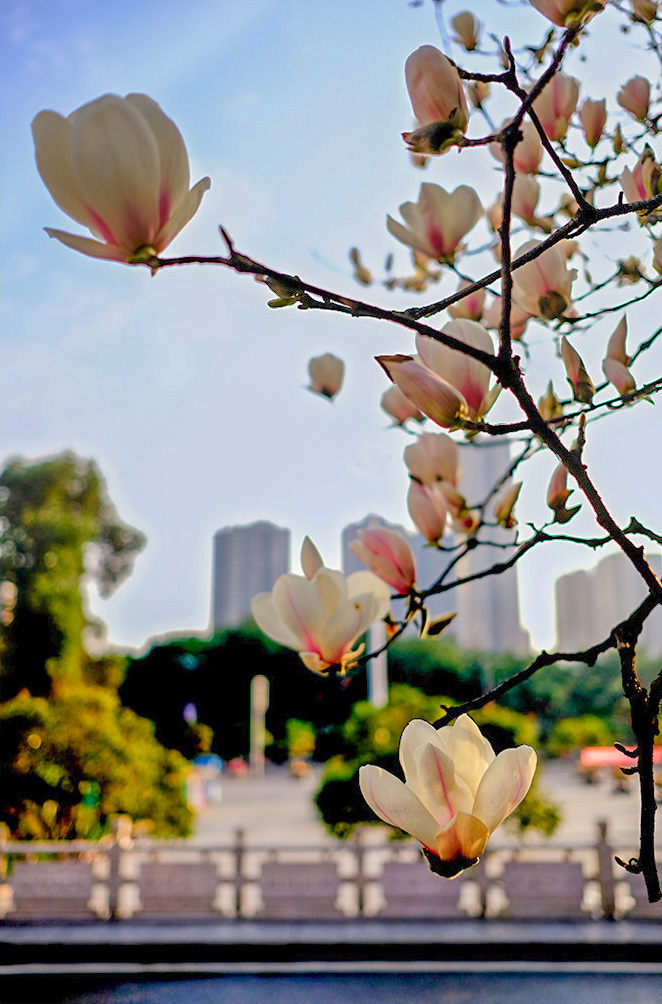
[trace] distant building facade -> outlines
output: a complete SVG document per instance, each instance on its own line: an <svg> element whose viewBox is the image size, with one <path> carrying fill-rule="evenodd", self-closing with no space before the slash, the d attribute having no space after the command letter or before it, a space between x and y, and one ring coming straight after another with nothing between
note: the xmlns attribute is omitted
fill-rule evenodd
<svg viewBox="0 0 662 1004"><path fill-rule="evenodd" d="M457 615L446 632L464 650L511 653L526 656L530 651L530 639L520 622L519 597L517 571L515 566L504 573L485 577L430 597L427 604L430 617L436 618L455 611ZM346 526L342 532L342 552L343 568L345 575L366 567L349 551L349 543L356 538L359 530L381 525L401 532L409 542L416 560L419 587L430 588L453 555L444 554L429 546L422 535L405 530L402 526L389 523L372 514L361 521ZM507 444L501 443L496 446L463 448L461 454L462 477L460 488L470 508L483 502L493 486L506 471L510 460ZM463 557L452 572L450 582L485 570L509 553L500 550L478 547ZM510 531L490 530L491 539L513 540ZM450 532L443 537L443 544L459 543L459 538ZM401 614L396 605L394 613Z"/></svg>
<svg viewBox="0 0 662 1004"><path fill-rule="evenodd" d="M224 527L216 532L213 539L212 627L214 631L239 625L251 617L251 599L258 593L271 590L279 576L289 571L290 531L266 521L260 521L249 525Z"/></svg>
<svg viewBox="0 0 662 1004"><path fill-rule="evenodd" d="M624 554L615 553L605 557L591 570L580 570L561 576L555 584L555 603L557 646L560 651L575 652L584 650L608 637L613 627L626 617L642 602L648 591L644 582ZM646 621L640 640L641 647L652 657L662 656L662 609L657 608ZM658 578L662 573L662 557L658 554L647 554L647 559Z"/></svg>

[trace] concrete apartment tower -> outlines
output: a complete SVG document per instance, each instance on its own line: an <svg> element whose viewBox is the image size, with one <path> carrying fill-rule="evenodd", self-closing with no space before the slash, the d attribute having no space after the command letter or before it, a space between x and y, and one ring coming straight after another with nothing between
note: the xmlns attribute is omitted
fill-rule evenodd
<svg viewBox="0 0 662 1004"><path fill-rule="evenodd" d="M213 549L212 627L214 631L240 625L251 617L250 601L258 593L271 590L279 576L289 571L290 531L266 521L261 521L245 526L231 526L222 528L214 534Z"/></svg>
<svg viewBox="0 0 662 1004"><path fill-rule="evenodd" d="M619 552L605 557L592 569L573 572L560 577L555 585L557 649L567 652L581 651L605 639L616 624L630 614L647 595L647 587L626 556ZM658 608L647 619L640 640L641 647L652 657L662 656L662 611ZM658 578L662 573L662 557L658 554L646 554L647 559Z"/></svg>

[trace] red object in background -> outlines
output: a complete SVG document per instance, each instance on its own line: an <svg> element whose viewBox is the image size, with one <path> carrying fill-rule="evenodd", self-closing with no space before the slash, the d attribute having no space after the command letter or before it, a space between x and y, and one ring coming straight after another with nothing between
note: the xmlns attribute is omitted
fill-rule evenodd
<svg viewBox="0 0 662 1004"><path fill-rule="evenodd" d="M580 766L585 767L600 767L604 766L617 767L633 767L636 763L636 758L630 757L613 747L609 746L600 747L596 746L583 748L580 754ZM662 763L662 745L653 749L653 763L658 764ZM632 751L637 747L625 747Z"/></svg>

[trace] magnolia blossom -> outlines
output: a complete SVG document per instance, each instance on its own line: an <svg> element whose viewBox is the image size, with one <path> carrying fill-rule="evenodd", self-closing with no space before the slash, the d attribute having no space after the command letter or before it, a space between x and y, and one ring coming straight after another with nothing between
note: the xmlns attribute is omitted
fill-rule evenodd
<svg viewBox="0 0 662 1004"><path fill-rule="evenodd" d="M408 543L402 533L379 526L358 531L358 539L349 543L349 549L377 576L401 595L408 593L414 586L416 579L416 569L414 556Z"/></svg>
<svg viewBox="0 0 662 1004"><path fill-rule="evenodd" d="M497 500L494 506L493 512L498 524L502 525L505 529L511 529L517 525L517 521L513 515L513 511L522 487L523 482L517 482L508 487Z"/></svg>
<svg viewBox="0 0 662 1004"><path fill-rule="evenodd" d="M653 244L653 267L658 273L662 274L662 238L658 238Z"/></svg>
<svg viewBox="0 0 662 1004"><path fill-rule="evenodd" d="M310 380L309 390L327 398L332 399L337 395L341 388L344 376L345 367L343 360L330 353L326 353L318 357L314 357L309 360L308 369Z"/></svg>
<svg viewBox="0 0 662 1004"><path fill-rule="evenodd" d="M657 17L658 5L657 0L630 0L633 12L634 19L649 24Z"/></svg>
<svg viewBox="0 0 662 1004"><path fill-rule="evenodd" d="M536 174L543 154L543 147L537 130L531 121L527 120L519 125L522 138L515 147L513 157L513 165L516 172L523 174ZM505 164L505 159L502 144L498 142L494 142L489 145L490 151L495 158ZM502 123L501 129L505 128L512 120L508 119Z"/></svg>
<svg viewBox="0 0 662 1004"><path fill-rule="evenodd" d="M632 392L636 389L636 383L629 369L631 358L626 352L627 320L624 315L612 334L608 343L606 355L602 362L602 368L606 378L618 391L622 396Z"/></svg>
<svg viewBox="0 0 662 1004"><path fill-rule="evenodd" d="M46 232L71 248L89 256L129 263L139 263L161 252L193 217L211 183L209 178L203 178L189 191L190 177L187 151L179 130L155 102L144 94L130 94L124 98L109 93L81 107L65 118L54 111L42 111L33 119L32 128L38 170L53 199L63 212L90 231L96 239L48 228Z"/></svg>
<svg viewBox="0 0 662 1004"><path fill-rule="evenodd" d="M531 226L536 226L548 233L552 230L552 219L540 217L535 213L540 195L540 185L534 177L522 174L516 174L513 185L511 206L513 214Z"/></svg>
<svg viewBox="0 0 662 1004"><path fill-rule="evenodd" d="M564 335L561 341L561 355L566 371L567 378L572 388L574 399L582 403L590 403L595 392L595 387L585 367L581 357Z"/></svg>
<svg viewBox="0 0 662 1004"><path fill-rule="evenodd" d="M602 135L606 121L606 100L593 100L586 97L578 113L582 126L586 142L592 149L596 147Z"/></svg>
<svg viewBox="0 0 662 1004"><path fill-rule="evenodd" d="M482 214L482 205L475 190L463 184L450 193L434 183L421 183L418 203L407 202L398 207L407 227L387 216L387 230L403 243L424 254L443 263L453 263L456 253L461 247L462 238L475 226Z"/></svg>
<svg viewBox="0 0 662 1004"><path fill-rule="evenodd" d="M459 462L459 449L455 441L449 436L444 433L424 433L417 437L416 441L405 448L404 453L404 460L411 477L422 484L431 484L437 482L443 482L454 487L458 484L460 475Z"/></svg>
<svg viewBox="0 0 662 1004"><path fill-rule="evenodd" d="M559 141L565 138L571 117L575 110L579 96L579 82L574 78L565 75L561 73L556 73L533 102L533 109L538 117L548 138L553 141Z"/></svg>
<svg viewBox="0 0 662 1004"><path fill-rule="evenodd" d="M489 82L479 81L467 82L466 90L470 101L473 107L480 108L485 100L489 97L491 90Z"/></svg>
<svg viewBox="0 0 662 1004"><path fill-rule="evenodd" d="M650 146L646 145L633 171L628 168L623 169L620 179L620 184L628 202L644 201L652 198L658 194L660 189L660 180L662 172L656 161L655 156ZM648 214L649 219L655 219L657 214Z"/></svg>
<svg viewBox="0 0 662 1004"><path fill-rule="evenodd" d="M571 28L576 28L588 22L605 7L607 0L529 0L532 6L552 22L560 27Z"/></svg>
<svg viewBox="0 0 662 1004"><path fill-rule="evenodd" d="M418 422L423 422L425 417L406 397L396 385L393 385L383 393L380 403L381 407L387 414L393 418L395 424L402 427L409 418Z"/></svg>
<svg viewBox="0 0 662 1004"><path fill-rule="evenodd" d="M411 480L407 497L407 507L412 520L423 536L431 543L436 543L443 536L447 522L449 509L445 494L439 483L421 484L417 481Z"/></svg>
<svg viewBox="0 0 662 1004"><path fill-rule="evenodd" d="M481 318L485 297L485 290L482 288L472 292L453 304L449 306L448 311L454 319L466 319L475 321L479 321ZM474 284L469 279L462 279L458 287L458 293Z"/></svg>
<svg viewBox="0 0 662 1004"><path fill-rule="evenodd" d="M441 154L463 136L469 121L468 105L460 77L454 64L436 48L430 45L423 45L409 56L405 64L405 74L406 84L415 118L420 124L416 131L403 133L403 138L412 152L432 155Z"/></svg>
<svg viewBox="0 0 662 1004"><path fill-rule="evenodd" d="M489 836L520 803L528 792L535 772L537 758L534 750L527 745L505 750L496 757L492 747L469 716L461 714L452 725L436 729L429 723L416 719L410 722L403 731L400 743L400 761L405 777L405 782L379 767L372 765L360 767L359 782L363 796L380 819L409 833L420 841L432 869L445 877L452 878L477 861L484 850Z"/></svg>
<svg viewBox="0 0 662 1004"><path fill-rule="evenodd" d="M557 318L566 313L571 302L572 284L577 274L575 269L568 270L566 256L562 248L554 244L536 258L519 267L513 274L513 300L531 314L550 320ZM539 247L539 242L529 241L517 250L517 259Z"/></svg>
<svg viewBox="0 0 662 1004"><path fill-rule="evenodd" d="M580 509L580 504L571 508L566 507L567 500L574 489L567 489L567 469L562 463L555 468L549 483L547 495L547 504L554 512L554 522L563 523L568 523Z"/></svg>
<svg viewBox="0 0 662 1004"><path fill-rule="evenodd" d="M548 384L546 392L538 401L538 409L542 418L546 423L563 416L563 404L555 395L552 381L550 380Z"/></svg>
<svg viewBox="0 0 662 1004"><path fill-rule="evenodd" d="M260 629L270 638L280 644L298 651L306 667L322 675L332 665L340 665L342 673L354 663L365 646L351 647L373 622L387 615L389 604L389 589L382 580L370 572L358 572L346 578L341 572L324 567L319 553L310 540L305 538L301 558L304 576L287 573L278 578L272 591L259 594L251 602L252 615Z"/></svg>
<svg viewBox="0 0 662 1004"><path fill-rule="evenodd" d="M510 332L512 340L519 340L525 331L532 314L514 301L511 303L510 320ZM482 322L486 328L498 330L501 325L503 310L503 299L495 296L483 313Z"/></svg>
<svg viewBox="0 0 662 1004"><path fill-rule="evenodd" d="M468 51L473 51L477 46L482 26L476 17L470 11L462 11L452 18L451 23L456 33L454 40L460 44Z"/></svg>
<svg viewBox="0 0 662 1004"><path fill-rule="evenodd" d="M645 77L635 76L622 86L617 95L617 103L638 121L643 122L647 118L650 102L650 83Z"/></svg>

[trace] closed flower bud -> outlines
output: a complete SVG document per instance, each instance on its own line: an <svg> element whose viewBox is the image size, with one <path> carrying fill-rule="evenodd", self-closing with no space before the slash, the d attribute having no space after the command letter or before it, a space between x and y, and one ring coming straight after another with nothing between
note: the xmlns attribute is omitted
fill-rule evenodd
<svg viewBox="0 0 662 1004"><path fill-rule="evenodd" d="M619 323L610 338L607 348L607 352L602 364L602 368L605 376L623 397L636 389L636 384L628 367L631 362L631 357L626 353L627 321L625 315Z"/></svg>
<svg viewBox="0 0 662 1004"><path fill-rule="evenodd" d="M473 51L476 47L478 43L482 25L472 13L468 11L463 11L454 16L451 21L452 26L456 33L453 40L462 45L468 51Z"/></svg>
<svg viewBox="0 0 662 1004"><path fill-rule="evenodd" d="M490 835L524 798L531 784L536 766L536 754L532 748L524 746L504 750L497 756L469 715L460 715L452 725L437 729L423 720L412 720L402 733L400 744L400 762L404 771L405 783L379 766L367 765L360 768L359 783L364 798L379 818L406 831L420 841L431 868L440 875L451 878L477 862L484 850Z"/></svg>
<svg viewBox="0 0 662 1004"><path fill-rule="evenodd" d="M630 0L633 13L633 19L644 23L649 24L656 19L658 10L658 2L655 0Z"/></svg>
<svg viewBox="0 0 662 1004"><path fill-rule="evenodd" d="M350 542L349 547L353 554L366 564L372 573L401 595L408 593L415 586L416 576L415 559L408 543L400 532L381 527L358 531L358 540Z"/></svg>
<svg viewBox="0 0 662 1004"><path fill-rule="evenodd" d="M418 409L443 428L454 428L464 419L468 417L466 401L450 384L441 379L416 357L401 355L375 357L389 377Z"/></svg>
<svg viewBox="0 0 662 1004"><path fill-rule="evenodd" d="M519 267L513 274L513 298L522 308L537 316L548 320L552 320L565 314L571 302L572 284L577 275L575 270L568 270L566 257L563 250L557 244L544 251L536 258ZM531 240L518 249L516 258L535 250L539 243Z"/></svg>
<svg viewBox="0 0 662 1004"><path fill-rule="evenodd" d="M606 121L606 103L605 99L599 100L594 100L587 98L584 101L579 111L579 116L586 141L589 146L593 149L596 147L602 135Z"/></svg>
<svg viewBox="0 0 662 1004"><path fill-rule="evenodd" d="M407 507L412 520L422 535L431 543L436 543L442 537L446 527L448 512L448 508L445 495L437 483L421 484L417 481L411 480L407 497Z"/></svg>
<svg viewBox="0 0 662 1004"><path fill-rule="evenodd" d="M644 122L648 115L650 100L650 83L645 77L635 76L622 86L617 95L617 102L623 108L637 121Z"/></svg>
<svg viewBox="0 0 662 1004"><path fill-rule="evenodd" d="M450 194L434 183L422 183L417 203L407 202L400 206L400 212L407 226L387 216L387 230L403 243L424 254L443 263L453 263L456 254L462 247L462 239L477 223L483 212L479 197L472 187L461 185Z"/></svg>
<svg viewBox="0 0 662 1004"><path fill-rule="evenodd" d="M548 487L547 498L547 505L554 511L554 522L563 523L569 522L580 509L580 505L570 508L566 508L566 502L573 490L567 488L567 469L563 464L559 464L554 471Z"/></svg>
<svg viewBox="0 0 662 1004"><path fill-rule="evenodd" d="M595 388L591 379L586 370L580 355L571 345L564 335L561 341L561 355L566 371L568 381L572 388L574 399L582 403L590 403L595 393Z"/></svg>
<svg viewBox="0 0 662 1004"><path fill-rule="evenodd" d="M548 138L553 141L560 141L565 138L571 117L577 105L579 94L579 84L577 80L558 72L552 78L537 98L533 101L533 108L539 119Z"/></svg>
<svg viewBox="0 0 662 1004"><path fill-rule="evenodd" d="M513 511L522 487L522 482L518 482L509 486L497 500L495 504L493 512L498 524L507 529L512 529L517 525L517 521L513 515Z"/></svg>
<svg viewBox="0 0 662 1004"><path fill-rule="evenodd" d="M381 407L389 416L393 418L395 425L403 426L407 420L411 419L420 423L424 421L425 417L402 392L397 385L394 384L384 392L381 398Z"/></svg>
<svg viewBox="0 0 662 1004"><path fill-rule="evenodd" d="M310 380L309 390L332 400L339 392L343 383L345 365L342 360L331 353L326 353L321 356L310 359L308 365Z"/></svg>
<svg viewBox="0 0 662 1004"><path fill-rule="evenodd" d="M528 0L536 9L553 23L563 28L577 28L589 21L605 7L607 0Z"/></svg>
<svg viewBox="0 0 662 1004"><path fill-rule="evenodd" d="M463 136L467 128L469 117L468 106L460 77L454 64L433 46L424 45L409 56L405 65L405 79L414 115L421 126L414 132L402 134L411 151L417 153L435 155L443 153Z"/></svg>
<svg viewBox="0 0 662 1004"><path fill-rule="evenodd" d="M443 482L453 487L457 486L460 474L459 463L459 448L453 439L444 433L423 433L417 437L416 441L405 448L404 453L404 460L411 477L422 484L431 484L437 482Z"/></svg>
<svg viewBox="0 0 662 1004"><path fill-rule="evenodd" d="M470 102L474 108L480 108L485 100L489 97L491 88L489 82L477 81L468 82L466 90Z"/></svg>
<svg viewBox="0 0 662 1004"><path fill-rule="evenodd" d="M95 239L47 228L46 232L71 248L89 256L129 263L142 263L163 251L195 214L211 182L205 177L189 190L190 180L188 154L179 130L155 102L144 94L131 94L124 98L109 94L79 108L66 118L52 111L42 111L34 119L32 127L38 171L56 204L75 221L90 230Z"/></svg>
<svg viewBox="0 0 662 1004"><path fill-rule="evenodd" d="M532 314L514 301L511 303L510 320L510 334L512 339L516 341L522 338ZM486 328L498 330L501 324L503 309L503 301L501 297L495 297L484 312L482 322Z"/></svg>
<svg viewBox="0 0 662 1004"><path fill-rule="evenodd" d="M532 122L526 120L520 126L520 131L522 138L515 147L513 157L513 165L516 172L523 174L533 174L537 172L542 157L543 149L539 134ZM494 157L504 164L504 154L502 144L498 142L492 142L489 147L490 151ZM502 123L502 130L512 121L508 119Z"/></svg>
<svg viewBox="0 0 662 1004"><path fill-rule="evenodd" d="M548 422L554 419L560 418L563 414L563 406L561 402L555 395L552 381L550 380L545 394L538 400L538 409L544 421Z"/></svg>
<svg viewBox="0 0 662 1004"><path fill-rule="evenodd" d="M632 171L628 168L623 169L620 179L621 188L628 202L646 201L658 195L660 191L660 181L662 177L662 171L650 146L646 145L640 158ZM640 217L643 223L657 220L660 215L660 210L655 210L649 213L641 212Z"/></svg>
<svg viewBox="0 0 662 1004"><path fill-rule="evenodd" d="M474 291L448 307L448 311L454 319L466 319L480 322L485 298L485 290L482 288ZM471 286L472 282L466 279L462 279L458 288L458 292Z"/></svg>
<svg viewBox="0 0 662 1004"><path fill-rule="evenodd" d="M362 261L359 249L355 247L350 249L349 256L354 268L353 278L362 285L368 286L372 283L373 279L372 273L366 268Z"/></svg>

